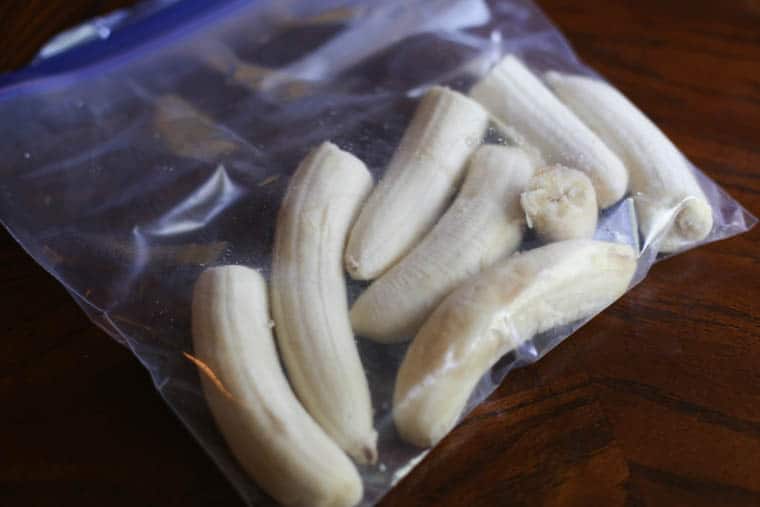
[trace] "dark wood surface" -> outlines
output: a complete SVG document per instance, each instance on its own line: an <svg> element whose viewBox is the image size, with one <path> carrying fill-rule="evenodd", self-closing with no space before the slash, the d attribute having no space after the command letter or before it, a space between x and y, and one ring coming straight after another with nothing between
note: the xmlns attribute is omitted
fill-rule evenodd
<svg viewBox="0 0 760 507"><path fill-rule="evenodd" d="M382 506L714 506L760 506L760 228L748 234L699 249L656 265L646 281L537 364L511 374L504 384L387 496ZM0 237L3 333L0 356L0 506L113 505L199 506L241 504L235 493L156 393L141 365L125 350L92 325L65 292L4 233ZM541 0L541 5L566 33L582 57L611 80L650 114L694 162L756 214L760 205L760 1L654 0ZM47 0L21 1L0 0L0 70L22 66L47 37L81 19L122 5L129 1Z"/></svg>

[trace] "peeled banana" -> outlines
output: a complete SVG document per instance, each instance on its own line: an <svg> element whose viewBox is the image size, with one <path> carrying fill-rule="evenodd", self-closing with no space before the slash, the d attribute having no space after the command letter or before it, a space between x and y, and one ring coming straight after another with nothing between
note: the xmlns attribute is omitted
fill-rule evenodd
<svg viewBox="0 0 760 507"><path fill-rule="evenodd" d="M277 71L269 68L253 64L239 58L235 53L233 49L224 43L216 41L204 41L204 44L199 47L193 49L193 54L202 62L210 68L226 76L232 81L240 85L248 88L256 92L262 80Z"/></svg>
<svg viewBox="0 0 760 507"><path fill-rule="evenodd" d="M376 461L376 433L373 427L373 416L367 380L361 363L349 318L346 289L342 266L342 255L348 231L362 203L371 190L372 180L370 173L359 159L330 143L323 143L303 160L291 180L277 219L271 284L272 306L278 341L285 365L295 391L309 412L325 430L345 451L361 464Z"/></svg>
<svg viewBox="0 0 760 507"><path fill-rule="evenodd" d="M258 272L241 266L225 266L205 270L195 284L192 306L192 325L195 357L187 355L199 367L203 389L211 411L232 452L242 466L266 492L283 505L291 506L351 507L362 499L362 483L355 467L344 453L311 418L296 399L281 369L269 324L266 283Z"/></svg>
<svg viewBox="0 0 760 507"><path fill-rule="evenodd" d="M593 78L550 72L546 76L547 81L561 99L625 161L631 176L630 187L635 203L641 231L646 242L651 242L665 232L658 249L663 252L673 252L705 238L711 231L713 224L712 209L686 159L661 130L622 94L609 84Z"/></svg>
<svg viewBox="0 0 760 507"><path fill-rule="evenodd" d="M547 89L543 83L513 55L508 55L472 88L470 95L479 102L502 122L515 129L529 145L536 147L543 155L548 164L557 163L582 170L589 176L595 189L599 205L603 208L609 207L620 199L626 192L628 184L628 174L622 162L599 138Z"/></svg>
<svg viewBox="0 0 760 507"><path fill-rule="evenodd" d="M212 161L223 155L233 152L240 147L235 141L234 137L220 125L178 96L169 94L161 96L156 102L156 111L154 119L154 126L163 141L171 151L180 156L202 160Z"/></svg>
<svg viewBox="0 0 760 507"><path fill-rule="evenodd" d="M393 418L400 435L411 444L422 447L432 446L453 428L477 382L499 358L539 333L593 315L624 294L636 269L636 255L632 248L626 245L588 240L571 240L551 244L520 254L516 254L470 280L446 297L425 322L408 349L397 376L394 395Z"/></svg>
<svg viewBox="0 0 760 507"><path fill-rule="evenodd" d="M532 160L520 149L494 145L483 145L472 155L464 184L454 202L431 231L410 253L374 282L360 296L351 309L351 320L355 333L382 342L395 342L411 338L430 312L455 286L516 249L521 241L525 222L518 200L534 170Z"/></svg>
<svg viewBox="0 0 760 507"><path fill-rule="evenodd" d="M488 114L481 106L464 95L447 88L437 86L430 89L422 100L389 165L387 172L369 198L351 232L345 256L346 268L353 278L365 280L376 278L412 249L431 228L444 210L464 173L467 159L477 148L488 124Z"/></svg>
<svg viewBox="0 0 760 507"><path fill-rule="evenodd" d="M521 196L520 201L525 214L528 226L536 231L541 238L549 242L573 239L591 239L595 233L598 216L598 209L595 192L589 178L581 171L558 165L554 165L540 171L531 179L526 190Z"/></svg>

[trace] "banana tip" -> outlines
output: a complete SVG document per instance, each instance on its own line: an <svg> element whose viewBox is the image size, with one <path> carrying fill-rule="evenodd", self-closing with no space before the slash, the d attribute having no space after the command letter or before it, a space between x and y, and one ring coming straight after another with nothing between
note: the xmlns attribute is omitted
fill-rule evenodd
<svg viewBox="0 0 760 507"><path fill-rule="evenodd" d="M376 448L368 446L365 446L362 451L365 459L367 463L372 464L376 463L378 458L378 454Z"/></svg>
<svg viewBox="0 0 760 507"><path fill-rule="evenodd" d="M356 275L359 269L359 263L353 255L346 255L345 260L346 269L352 276Z"/></svg>
<svg viewBox="0 0 760 507"><path fill-rule="evenodd" d="M550 86L554 85L563 78L563 74L555 70L551 70L544 73L544 79L548 82Z"/></svg>
<svg viewBox="0 0 760 507"><path fill-rule="evenodd" d="M704 199L691 199L686 203L676 218L676 227L680 236L688 240L700 240L707 236L712 228L713 223L711 208Z"/></svg>
<svg viewBox="0 0 760 507"><path fill-rule="evenodd" d="M355 448L355 452L349 452L359 464L375 464L378 459L377 440L378 436L376 432L372 430L372 433L362 442Z"/></svg>
<svg viewBox="0 0 760 507"><path fill-rule="evenodd" d="M682 207L676 216L672 227L668 232L659 248L661 252L668 253L677 251L687 246L692 243L703 240L711 232L713 225L713 221L712 208L706 200L697 197L693 197L684 202Z"/></svg>
<svg viewBox="0 0 760 507"><path fill-rule="evenodd" d="M350 254L347 254L344 259L345 266L346 270L354 280L365 281L375 278L378 274L373 271L368 270L366 262L362 263L354 256Z"/></svg>

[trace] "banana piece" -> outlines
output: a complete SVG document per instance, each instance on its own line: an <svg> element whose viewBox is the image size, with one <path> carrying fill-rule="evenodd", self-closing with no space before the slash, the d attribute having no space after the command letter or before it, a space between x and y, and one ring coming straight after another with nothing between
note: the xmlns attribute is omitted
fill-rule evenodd
<svg viewBox="0 0 760 507"><path fill-rule="evenodd" d="M658 234L665 233L658 249L663 252L673 252L705 238L711 231L713 224L712 209L686 159L661 130L621 93L609 84L592 78L549 72L545 78L562 100L624 160L630 173L630 188L634 198L641 231L647 243L655 240Z"/></svg>
<svg viewBox="0 0 760 507"><path fill-rule="evenodd" d="M488 114L481 106L464 95L447 88L437 86L430 89L420 103L389 165L386 173L368 200L351 232L345 256L347 270L353 278L364 280L376 278L407 253L429 231L446 207L464 172L467 160L480 143L488 123Z"/></svg>
<svg viewBox="0 0 760 507"><path fill-rule="evenodd" d="M351 321L355 332L377 341L389 343L411 338L433 308L457 285L516 249L521 242L524 226L524 219L519 202L520 191L524 190L534 170L534 165L528 155L520 149L494 145L483 145L470 158L468 172L462 188L454 202L431 231L410 253L374 282L358 298L351 310Z"/></svg>
<svg viewBox="0 0 760 507"><path fill-rule="evenodd" d="M470 280L450 294L434 311L424 324L411 344L399 370L395 386L393 414L395 424L403 439L416 446L425 447L434 445L455 425L471 393L480 379L499 358L539 333L592 315L601 310L623 294L630 283L636 267L636 256L632 248L626 245L588 240L572 240L550 244L521 254L516 254Z"/></svg>
<svg viewBox="0 0 760 507"><path fill-rule="evenodd" d="M528 227L534 229L541 238L548 242L576 239L591 239L595 233L598 216L598 209L596 195L590 180L583 172L559 165L554 165L541 171L532 178L527 189L521 196L520 201L525 214Z"/></svg>
<svg viewBox="0 0 760 507"><path fill-rule="evenodd" d="M209 68L227 77L232 82L249 89L254 92L258 92L260 84L265 78L275 73L276 70L247 62L239 58L230 46L222 42L210 40L204 40L202 45L192 49L192 54Z"/></svg>
<svg viewBox="0 0 760 507"><path fill-rule="evenodd" d="M238 145L231 138L229 134L223 127L178 96L169 94L159 97L156 103L156 110L154 118L154 126L163 141L170 150L179 156L209 161L215 160L220 156L229 154L238 149Z"/></svg>
<svg viewBox="0 0 760 507"><path fill-rule="evenodd" d="M259 93L265 89L272 88L273 83L281 83L284 98L296 99L306 95L314 86L305 81L289 75L281 70L267 67L248 62L238 57L232 49L224 43L204 40L202 46L189 48L193 56L198 58L200 62L210 69L223 75L231 83L247 89L254 93Z"/></svg>
<svg viewBox="0 0 760 507"><path fill-rule="evenodd" d="M192 307L192 325L195 356L185 355L199 367L202 385L209 407L232 453L263 490L283 505L298 506L351 507L362 499L362 484L355 466L308 414L297 400L286 379L279 362L269 323L266 283L258 272L241 266L225 266L208 269L201 274L194 288Z"/></svg>
<svg viewBox="0 0 760 507"><path fill-rule="evenodd" d="M277 331L277 338L286 368L296 393L308 411L333 439L359 463L373 463L377 456L376 446L377 434L373 427L373 416L368 385L350 325L346 289L342 266L342 254L349 228L372 185L371 175L360 160L330 143L323 143L303 160L292 178L279 213L276 230L271 285L273 315Z"/></svg>
<svg viewBox="0 0 760 507"><path fill-rule="evenodd" d="M499 119L519 132L527 143L539 149L548 163L557 163L582 170L589 176L595 189L600 207L605 208L615 203L627 192L628 174L622 162L603 142L564 105L546 87L525 65L512 55L508 55L471 89L470 95Z"/></svg>

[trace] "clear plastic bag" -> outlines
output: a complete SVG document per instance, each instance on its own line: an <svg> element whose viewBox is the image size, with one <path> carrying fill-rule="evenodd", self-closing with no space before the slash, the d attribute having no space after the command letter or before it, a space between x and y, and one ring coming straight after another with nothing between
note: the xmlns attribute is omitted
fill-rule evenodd
<svg viewBox="0 0 760 507"><path fill-rule="evenodd" d="M359 157L379 180L424 92L436 83L464 92L506 53L518 54L534 71L553 69L594 76L574 54L563 37L529 0L393 0L385 2L334 0L324 2L259 0L207 3L184 17L165 33L132 29L128 47L108 49L96 59L97 47L80 53L80 61L44 63L9 79L0 91L0 153L2 160L0 215L5 226L31 256L62 283L94 322L134 353L149 371L157 389L250 505L269 501L233 458L208 411L191 353L190 311L193 285L205 267L238 263L269 274L276 217L290 177L305 154L327 139ZM379 445L379 463L360 467L364 488L363 505L373 505L427 453L402 441L395 431L391 411L395 376L408 344L384 345L359 338L358 345L372 394ZM490 394L512 368L536 361L589 319L540 333L499 360L470 396L463 415ZM596 238L630 244L640 252L634 283L640 282L658 256L655 243L639 238L633 201L630 197L603 211ZM698 170L698 180L713 209L714 227L702 244L747 231L757 220ZM349 298L352 302L366 285L349 280ZM541 243L529 235L520 248L527 251ZM145 18L155 25L173 6Z"/></svg>

